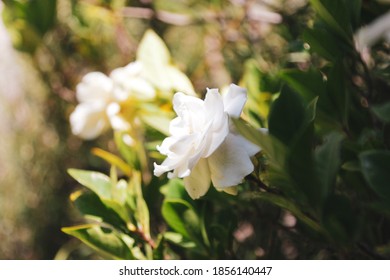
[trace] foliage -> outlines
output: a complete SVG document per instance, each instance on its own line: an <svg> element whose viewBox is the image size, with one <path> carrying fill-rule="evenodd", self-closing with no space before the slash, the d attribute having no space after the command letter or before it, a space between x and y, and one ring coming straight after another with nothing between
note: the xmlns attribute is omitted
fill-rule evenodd
<svg viewBox="0 0 390 280"><path fill-rule="evenodd" d="M178 61L189 67L187 73L197 89L203 88L206 78L198 78L205 66L175 55L175 51L186 47L176 44L168 47L150 28L132 58L147 64L145 79L160 93L152 100L137 100L133 103L120 103L122 112L132 107L134 115L126 115L131 129L114 130L115 149L108 151L96 148L92 152L111 165L109 175L95 171L68 169L69 174L84 187L73 192L70 199L85 219L85 224L63 228L64 232L77 238L106 258L119 259L278 259L282 258L317 259L376 259L389 257L390 197L389 185L390 151L389 103L390 95L388 45L380 40L370 47L370 62L356 45L356 35L360 28L383 14L380 3L363 1L350 1L312 0L291 13L275 6L288 24L274 27L273 31L283 39L285 49L271 51L273 43L262 43L265 49L260 52L257 40L249 41L249 50L239 39L225 49L220 48L216 53L226 55L225 64L238 63L237 69L221 66L216 59L208 68L209 79L218 76L216 85L221 86L233 81L248 89L248 100L241 118L229 118L231 130L262 149L252 158L254 169L235 189L210 189L200 200L194 200L186 193L185 180L152 176L152 164L163 159L156 148L168 133L167 124L175 116L170 102L178 85L192 89L192 85L182 72L177 69L173 78L167 73ZM195 34L202 34L210 43L221 34L212 30L218 25L206 25L206 14L197 18L188 7L179 20L179 24L193 24ZM79 50L81 55L87 57L93 53L94 40L107 40L111 47L113 39L103 32L99 39L83 38L80 28L77 40L72 41L73 47L85 47ZM109 23L115 11L132 12L120 1L108 1L95 6ZM87 27L97 19L83 9L85 4L72 4L72 11L79 20L72 23ZM222 4L210 4L216 19L234 18L229 23L236 23L232 6L222 7L225 1L215 1ZM156 12L156 20L164 21L162 10L174 7L170 1L153 1L148 11ZM154 29L169 38L177 30L169 20L160 25L150 21ZM117 65L101 53L92 60L100 70L114 69ZM47 31L52 20L47 18L40 26L35 26L37 37ZM244 25L235 36L251 35ZM194 50L188 50L189 55L200 55ZM182 81L171 86L169 80ZM274 58L285 53L280 61ZM103 29L113 27L108 23ZM84 39L88 44L79 44ZM301 20L293 19L296 14ZM9 1L24 6L17 1Z"/></svg>

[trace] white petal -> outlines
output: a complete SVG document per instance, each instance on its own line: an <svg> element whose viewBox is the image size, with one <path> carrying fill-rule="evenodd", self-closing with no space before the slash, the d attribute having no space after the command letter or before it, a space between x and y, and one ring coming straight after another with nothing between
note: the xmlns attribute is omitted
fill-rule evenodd
<svg viewBox="0 0 390 280"><path fill-rule="evenodd" d="M207 92L205 97L204 104L206 112L206 121L212 120L213 122L213 131L217 131L224 126L225 122L227 121L226 116L224 112L224 106L222 97L219 93L217 89L207 89Z"/></svg>
<svg viewBox="0 0 390 280"><path fill-rule="evenodd" d="M108 123L103 104L96 103L82 103L77 106L70 116L71 129L73 134L78 136L84 139L90 140L95 138L98 136L108 128Z"/></svg>
<svg viewBox="0 0 390 280"><path fill-rule="evenodd" d="M211 181L210 178L210 173L207 161L206 159L201 159L198 163L194 168L189 176L184 178L184 184L187 191L189 195L192 199L197 199L206 194L210 186Z"/></svg>
<svg viewBox="0 0 390 280"><path fill-rule="evenodd" d="M178 92L174 94L173 101L173 107L178 116L183 118L184 116L182 115L184 111L188 110L192 113L196 113L196 114L200 115L204 114L204 102L200 99L196 97L187 95L181 92Z"/></svg>
<svg viewBox="0 0 390 280"><path fill-rule="evenodd" d="M227 112L229 116L238 118L240 116L247 99L247 94L245 89L233 84L231 84L227 93L223 98L225 112Z"/></svg>
<svg viewBox="0 0 390 280"><path fill-rule="evenodd" d="M236 186L232 186L234 187L218 188L217 189L218 191L222 191L232 195L237 195L238 193L238 187Z"/></svg>
<svg viewBox="0 0 390 280"><path fill-rule="evenodd" d="M239 135L235 135L236 138L237 136L237 140L242 144L240 144L242 147L246 152L249 157L253 156L259 152L261 150L260 147L254 144L243 137L244 136Z"/></svg>
<svg viewBox="0 0 390 280"><path fill-rule="evenodd" d="M222 188L234 186L242 182L245 176L249 174L253 171L254 167L248 154L244 146L242 139L238 136L230 133L222 144L208 159L208 161L211 173L212 182L216 188Z"/></svg>
<svg viewBox="0 0 390 280"><path fill-rule="evenodd" d="M156 97L156 93L154 88L150 83L145 80L141 78L134 78L128 81L127 89L134 94L131 95L139 100L150 100L155 98Z"/></svg>
<svg viewBox="0 0 390 280"><path fill-rule="evenodd" d="M205 99L204 104L206 111L206 122L209 122L210 126L208 129L203 131L205 137L201 140L204 145L206 145L206 149L202 152L204 157L209 157L221 144L225 139L229 132L229 127L228 116L224 111L223 100L217 89L208 89Z"/></svg>
<svg viewBox="0 0 390 280"><path fill-rule="evenodd" d="M111 94L113 87L113 83L111 79L104 74L99 72L91 72L84 76L81 82L77 85L76 90L76 96L79 102L91 102L98 101L107 102L111 98Z"/></svg>

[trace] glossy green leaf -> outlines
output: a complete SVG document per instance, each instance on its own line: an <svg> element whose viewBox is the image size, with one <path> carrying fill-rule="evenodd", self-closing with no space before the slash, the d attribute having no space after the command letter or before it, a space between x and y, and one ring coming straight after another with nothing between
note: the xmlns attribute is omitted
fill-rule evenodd
<svg viewBox="0 0 390 280"><path fill-rule="evenodd" d="M166 240L187 249L193 249L196 247L196 243L190 240L184 238L183 235L180 234L175 232L165 232L164 235L165 240Z"/></svg>
<svg viewBox="0 0 390 280"><path fill-rule="evenodd" d="M88 188L97 194L100 198L111 199L111 181L109 177L104 174L98 172L74 169L69 169L68 172L72 177L82 185Z"/></svg>
<svg viewBox="0 0 390 280"><path fill-rule="evenodd" d="M390 151L380 150L372 150L368 151L362 152L359 156L361 167L362 172L369 186L380 196L390 202Z"/></svg>
<svg viewBox="0 0 390 280"><path fill-rule="evenodd" d="M390 102L385 103L380 105L375 105L371 107L372 112L382 121L386 123L389 123L390 121Z"/></svg>
<svg viewBox="0 0 390 280"><path fill-rule="evenodd" d="M162 214L169 226L184 237L188 239L194 240L196 242L200 240L200 220L198 216L192 206L187 202L181 199L167 199L163 201L162 210Z"/></svg>
<svg viewBox="0 0 390 280"><path fill-rule="evenodd" d="M103 222L110 224L118 228L126 228L127 215L122 208L117 208L109 203L109 201L102 201L96 194L89 192L81 191L77 191L71 194L71 199L77 208L83 215L88 216L96 217Z"/></svg>
<svg viewBox="0 0 390 280"><path fill-rule="evenodd" d="M128 204L134 213L134 216L137 222L138 227L139 227L147 238L150 238L150 216L148 207L146 202L143 196L141 181L141 174L138 172L134 172L129 184L129 195L127 199Z"/></svg>
<svg viewBox="0 0 390 280"><path fill-rule="evenodd" d="M79 239L87 245L94 249L100 253L110 258L115 259L135 259L130 249L126 244L120 237L121 236L111 229L104 229L98 225L90 224L86 225L62 228L62 231Z"/></svg>

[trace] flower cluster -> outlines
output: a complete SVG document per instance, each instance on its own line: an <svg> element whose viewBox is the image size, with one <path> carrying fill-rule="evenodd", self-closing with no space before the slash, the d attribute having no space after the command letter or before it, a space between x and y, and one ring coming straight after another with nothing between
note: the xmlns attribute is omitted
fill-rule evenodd
<svg viewBox="0 0 390 280"><path fill-rule="evenodd" d="M211 181L217 189L229 191L233 187L242 182L243 178L252 172L254 168L250 158L258 152L259 148L235 132L233 127L229 123L229 117L239 118L247 98L246 90L232 84L226 95L222 96L217 89L208 89L204 100L178 92L174 95L173 104L177 117L170 124L170 132L171 136L166 138L157 149L167 157L161 165L154 164L154 173L157 177L168 171L168 178L184 178L184 183L187 191L193 199L201 197L208 191Z"/></svg>
<svg viewBox="0 0 390 280"><path fill-rule="evenodd" d="M171 99L174 90L179 90L191 95L195 95L192 85L186 75L170 63L170 57L169 52L162 40L153 31L147 31L140 44L137 54L137 59L126 66L115 69L111 72L109 76L99 72L91 72L84 76L81 82L77 85L76 92L76 97L79 103L70 116L70 121L73 134L85 139L94 139L110 127L117 131L127 131L131 130L140 114L139 108L144 103L155 101L158 99ZM160 52L158 56L154 54Z"/></svg>

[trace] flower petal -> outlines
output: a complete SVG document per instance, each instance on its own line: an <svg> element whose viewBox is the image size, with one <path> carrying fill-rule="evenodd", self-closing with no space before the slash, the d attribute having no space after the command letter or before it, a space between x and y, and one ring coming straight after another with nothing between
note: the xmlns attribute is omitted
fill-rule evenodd
<svg viewBox="0 0 390 280"><path fill-rule="evenodd" d="M227 112L230 117L234 117L238 118L240 116L247 99L247 94L246 89L245 89L233 84L231 84L227 93L223 97L225 112Z"/></svg>
<svg viewBox="0 0 390 280"><path fill-rule="evenodd" d="M224 188L234 186L242 182L245 176L251 173L254 169L254 167L244 145L241 137L230 133L222 144L208 159L208 161L211 173L212 182L216 188Z"/></svg>
<svg viewBox="0 0 390 280"><path fill-rule="evenodd" d="M105 109L104 104L97 102L92 103L82 103L77 106L70 116L71 129L73 134L78 136L84 139L90 140L95 138L98 136L108 128L108 122L107 118L105 114Z"/></svg>
<svg viewBox="0 0 390 280"><path fill-rule="evenodd" d="M192 199L197 199L206 194L210 186L211 181L210 177L210 173L207 161L207 159L200 159L198 163L194 168L189 176L184 178L184 184L187 191L189 195Z"/></svg>
<svg viewBox="0 0 390 280"><path fill-rule="evenodd" d="M104 74L99 72L92 72L85 75L80 83L76 86L76 97L80 103L87 102L93 102L98 101L107 102L111 97L111 92L113 88L113 83L111 79Z"/></svg>
<svg viewBox="0 0 390 280"><path fill-rule="evenodd" d="M229 132L229 124L228 117L224 110L224 106L222 97L219 93L217 89L208 89L207 92L204 103L206 112L206 123L207 121L211 122L208 130L204 130L204 136L201 143L204 143L206 149L202 152L204 157L209 157L221 144L225 139Z"/></svg>

